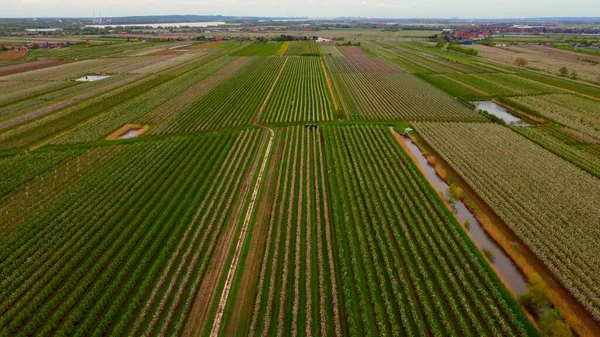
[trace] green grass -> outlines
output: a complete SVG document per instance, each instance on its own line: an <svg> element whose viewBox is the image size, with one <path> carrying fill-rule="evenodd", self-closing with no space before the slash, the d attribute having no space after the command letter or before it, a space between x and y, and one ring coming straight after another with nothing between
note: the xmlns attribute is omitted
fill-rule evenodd
<svg viewBox="0 0 600 337"><path fill-rule="evenodd" d="M277 51L281 48L282 43L276 42L254 42L238 50L234 51L231 55L236 56L271 56L276 55Z"/></svg>

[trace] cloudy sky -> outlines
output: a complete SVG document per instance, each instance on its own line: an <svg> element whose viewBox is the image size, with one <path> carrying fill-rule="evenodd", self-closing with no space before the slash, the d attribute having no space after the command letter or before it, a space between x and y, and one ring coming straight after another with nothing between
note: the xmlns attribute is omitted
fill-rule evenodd
<svg viewBox="0 0 600 337"><path fill-rule="evenodd" d="M543 0L369 0L197 0L59 0L0 0L0 17L92 17L94 9L101 10L103 17L114 16L183 14L251 16L299 16L322 17L357 16L366 17L427 18L506 18L568 16L600 16L600 6L596 0L549 1Z"/></svg>

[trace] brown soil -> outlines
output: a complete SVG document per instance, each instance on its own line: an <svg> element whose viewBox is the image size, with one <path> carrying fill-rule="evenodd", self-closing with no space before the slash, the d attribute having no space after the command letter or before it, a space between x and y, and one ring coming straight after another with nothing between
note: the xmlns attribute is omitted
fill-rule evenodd
<svg viewBox="0 0 600 337"><path fill-rule="evenodd" d="M106 137L106 140L116 140L120 139L120 137L126 133L131 130L140 129L140 131L137 136L138 136L149 130L149 125L144 125L144 126L137 124L125 124L125 125L115 131Z"/></svg>
<svg viewBox="0 0 600 337"><path fill-rule="evenodd" d="M224 330L226 336L233 336L237 334L245 334L249 331L239 331L244 327L249 327L252 317L259 278L262 260L265 252L264 249L250 249L243 268L243 272L240 283L234 302L236 304L233 308L231 315L228 319L228 324ZM276 165L272 165L268 173L264 185L264 190L258 210L255 227L250 243L250 247L265 247L269 221L276 184ZM278 163L281 157L283 148L281 142L277 142L275 155L271 163Z"/></svg>
<svg viewBox="0 0 600 337"><path fill-rule="evenodd" d="M341 117L339 113L339 109L337 99L335 95L334 94L332 83L327 71L324 61L324 60L321 56L321 63L326 80L332 99L336 113L337 114L339 119L341 119Z"/></svg>
<svg viewBox="0 0 600 337"><path fill-rule="evenodd" d="M411 137L414 142L430 156L434 156L438 167L444 171L446 175L451 176L456 183L469 197L465 203L474 214L486 231L502 248L529 280L536 273L547 283L551 292L550 296L552 302L561 312L568 323L579 336L600 336L600 323L594 320L592 316L571 294L548 269L508 226L458 174L421 138Z"/></svg>
<svg viewBox="0 0 600 337"><path fill-rule="evenodd" d="M344 55L345 56L365 56L369 55L363 50L359 47L355 46L339 46L338 48Z"/></svg>
<svg viewBox="0 0 600 337"><path fill-rule="evenodd" d="M34 70L46 68L66 63L69 63L65 61L51 60L41 60L37 61L22 63L6 66L0 68L0 77L29 71Z"/></svg>
<svg viewBox="0 0 600 337"><path fill-rule="evenodd" d="M185 48L189 49L208 49L217 48L218 46L218 42L208 42L206 43L194 44Z"/></svg>
<svg viewBox="0 0 600 337"><path fill-rule="evenodd" d="M28 51L29 50L8 50L10 51L1 52L0 55L0 61L9 61L18 60L27 55Z"/></svg>

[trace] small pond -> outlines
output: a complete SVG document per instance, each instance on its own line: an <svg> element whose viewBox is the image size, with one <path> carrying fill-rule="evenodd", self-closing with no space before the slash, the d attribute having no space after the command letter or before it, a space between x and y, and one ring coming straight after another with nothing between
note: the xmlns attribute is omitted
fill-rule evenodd
<svg viewBox="0 0 600 337"><path fill-rule="evenodd" d="M119 137L119 139L126 139L133 138L139 135L141 131L141 129L131 129L129 130Z"/></svg>
<svg viewBox="0 0 600 337"><path fill-rule="evenodd" d="M471 212L470 212L462 201L456 201L452 206L454 212L462 225L467 220L471 223L468 231L471 237L479 247L487 249L493 253L494 257L493 265L494 265L514 294L518 296L527 290L527 280L510 258L504 251L487 233ZM447 193L449 185L437 175L436 171L429 163L418 147L408 138L402 136L402 142L403 140L413 156L424 171L425 176L435 190L442 193L447 197Z"/></svg>
<svg viewBox="0 0 600 337"><path fill-rule="evenodd" d="M529 124L518 117L510 113L506 108L491 101L473 101L472 103L477 106L481 110L485 110L489 113L498 117L502 119L506 124L516 126L528 126Z"/></svg>
<svg viewBox="0 0 600 337"><path fill-rule="evenodd" d="M83 82L91 82L100 80L105 79L111 77L107 75L101 75L103 76L97 75L87 75L89 76L85 76L78 79L76 79L76 81Z"/></svg>

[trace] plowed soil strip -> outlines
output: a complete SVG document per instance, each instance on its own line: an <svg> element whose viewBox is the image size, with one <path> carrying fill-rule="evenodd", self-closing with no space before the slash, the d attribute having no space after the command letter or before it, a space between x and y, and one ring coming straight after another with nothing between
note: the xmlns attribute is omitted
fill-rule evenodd
<svg viewBox="0 0 600 337"><path fill-rule="evenodd" d="M270 136L266 151L252 194L248 209L245 217L240 235L223 290L210 336L217 336L220 329L221 323L228 297L234 277L240 257L250 221L252 216L254 207L264 174L266 168L274 138L274 131L269 128Z"/></svg>
<svg viewBox="0 0 600 337"><path fill-rule="evenodd" d="M69 62L64 61L52 60L38 60L40 61L35 61L6 66L0 69L0 77L34 70L51 67Z"/></svg>

